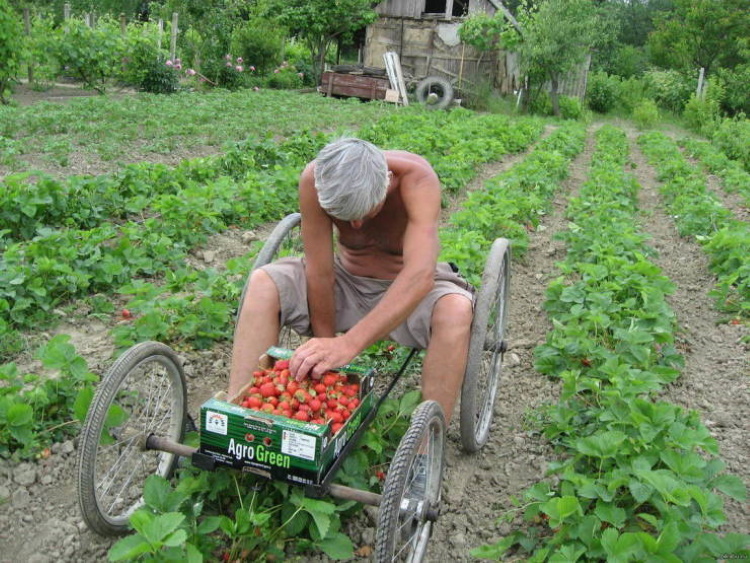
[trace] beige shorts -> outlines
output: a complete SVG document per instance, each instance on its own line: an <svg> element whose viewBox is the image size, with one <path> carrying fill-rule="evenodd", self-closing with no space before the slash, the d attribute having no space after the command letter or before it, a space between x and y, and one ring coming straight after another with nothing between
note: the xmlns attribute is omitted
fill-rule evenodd
<svg viewBox="0 0 750 563"><path fill-rule="evenodd" d="M474 288L446 263L438 263L435 274L435 283L432 289L405 321L389 334L389 338L401 345L425 349L429 342L432 312L435 304L441 297L451 294L463 295L474 304ZM337 256L334 264L335 274L336 332L346 332L377 305L391 284L391 280L382 280L351 275L340 263ZM275 282L279 292L281 307L280 321L283 326L289 326L302 335L311 335L304 267L302 258L283 258L262 268Z"/></svg>

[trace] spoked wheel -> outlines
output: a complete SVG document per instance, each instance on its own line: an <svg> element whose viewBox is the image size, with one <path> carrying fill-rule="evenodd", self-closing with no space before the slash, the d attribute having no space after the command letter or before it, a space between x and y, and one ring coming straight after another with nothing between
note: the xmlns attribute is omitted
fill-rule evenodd
<svg viewBox="0 0 750 563"><path fill-rule="evenodd" d="M486 443L493 415L493 409L502 368L503 355L506 349L506 331L511 267L509 240L499 238L494 241L486 263L474 312L467 363L461 396L460 419L460 430L462 445L469 452L476 452Z"/></svg>
<svg viewBox="0 0 750 563"><path fill-rule="evenodd" d="M127 532L129 516L143 504L142 494L145 481L152 474L169 477L177 461L177 455L145 448L146 439L152 434L179 442L183 439L186 416L186 390L181 363L173 351L165 345L155 342L144 342L131 348L115 362L100 383L91 404L82 430L78 461L78 502L84 518L90 529L102 535L115 535Z"/></svg>
<svg viewBox="0 0 750 563"><path fill-rule="evenodd" d="M436 518L439 508L443 470L443 454L445 439L445 418L441 407L436 401L425 401L419 405L412 416L411 423L400 443L387 474L380 506L375 547L375 562L405 561L418 562L424 558L433 523Z"/></svg>
<svg viewBox="0 0 750 563"><path fill-rule="evenodd" d="M296 257L304 255L301 234L301 213L289 214L277 224L257 256L252 268L251 272L280 258L289 256ZM300 338L290 327L282 327L280 331L278 345L284 348L295 349L300 343ZM240 298L237 321L249 287L250 276L248 276Z"/></svg>

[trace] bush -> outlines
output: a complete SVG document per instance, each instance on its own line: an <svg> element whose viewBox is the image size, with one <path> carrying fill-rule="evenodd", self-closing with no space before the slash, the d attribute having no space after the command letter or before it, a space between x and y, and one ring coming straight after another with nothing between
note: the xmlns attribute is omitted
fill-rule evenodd
<svg viewBox="0 0 750 563"><path fill-rule="evenodd" d="M234 57L230 54L226 54L223 59L213 60L203 63L201 70L202 74L208 79L213 86L231 90L235 90L249 86L249 77L255 70L254 66L246 67L243 57Z"/></svg>
<svg viewBox="0 0 750 563"><path fill-rule="evenodd" d="M644 75L649 93L653 99L660 107L676 113L680 113L697 86L697 79L689 78L675 70L650 70Z"/></svg>
<svg viewBox="0 0 750 563"><path fill-rule="evenodd" d="M528 107L529 113L544 116L553 116L553 110L551 100L548 92L544 91L539 91L530 101Z"/></svg>
<svg viewBox="0 0 750 563"><path fill-rule="evenodd" d="M650 128L658 122L660 117L657 105L653 100L648 99L644 99L636 105L632 114L632 118L638 127L638 128L643 129Z"/></svg>
<svg viewBox="0 0 750 563"><path fill-rule="evenodd" d="M15 78L18 71L24 45L20 19L11 9L6 0L0 0L0 103L4 104L8 103L6 95L11 80Z"/></svg>
<svg viewBox="0 0 750 563"><path fill-rule="evenodd" d="M254 20L239 26L232 32L231 50L245 60L252 64L261 73L269 71L280 63L284 35L266 20Z"/></svg>
<svg viewBox="0 0 750 563"><path fill-rule="evenodd" d="M121 72L121 66L124 49L124 43L118 24L116 28L103 17L96 28L90 28L83 21L72 19L67 21L64 26L58 29L55 35L53 48L55 56L60 66L82 81L85 87L92 88L102 93L106 90L107 81Z"/></svg>
<svg viewBox="0 0 750 563"><path fill-rule="evenodd" d="M733 119L724 119L717 129L712 139L714 144L730 158L739 161L746 170L750 173L750 122L742 114Z"/></svg>
<svg viewBox="0 0 750 563"><path fill-rule="evenodd" d="M129 25L123 40L123 52L120 70L118 77L123 83L143 88L143 82L148 82L147 75L152 74L161 70L158 66L164 66L164 59L158 48L158 28L155 24L143 23L136 25Z"/></svg>
<svg viewBox="0 0 750 563"><path fill-rule="evenodd" d="M589 74L586 92L586 102L589 108L596 112L604 114L614 109L619 97L620 83L619 79L615 76L611 76L604 72L597 72Z"/></svg>
<svg viewBox="0 0 750 563"><path fill-rule="evenodd" d="M620 90L618 98L619 105L630 115L634 110L646 97L646 87L645 80L638 78L632 77L620 82Z"/></svg>
<svg viewBox="0 0 750 563"><path fill-rule="evenodd" d="M153 60L146 64L139 87L143 91L158 94L168 94L176 92L179 88L179 82L181 66L180 59L175 61Z"/></svg>
<svg viewBox="0 0 750 563"><path fill-rule="evenodd" d="M721 116L720 101L723 96L723 90L719 84L712 80L709 82L705 92L703 98L698 98L694 93L684 108L683 114L687 127L692 130L707 137L711 137L718 127L721 121Z"/></svg>
<svg viewBox="0 0 750 563"><path fill-rule="evenodd" d="M750 83L750 64L747 64L738 66L733 69L720 68L716 74L724 89L724 96L721 101L722 107L725 111L731 115L735 115L741 112L747 115L750 114L750 95L748 95L748 86Z"/></svg>
<svg viewBox="0 0 750 563"><path fill-rule="evenodd" d="M266 81L267 87L274 89L297 89L302 87L304 79L304 73L300 72L293 66L285 61L269 75Z"/></svg>
<svg viewBox="0 0 750 563"><path fill-rule="evenodd" d="M559 104L561 115L564 119L570 119L575 120L580 119L583 113L582 102L577 98L565 96L561 96L559 99Z"/></svg>

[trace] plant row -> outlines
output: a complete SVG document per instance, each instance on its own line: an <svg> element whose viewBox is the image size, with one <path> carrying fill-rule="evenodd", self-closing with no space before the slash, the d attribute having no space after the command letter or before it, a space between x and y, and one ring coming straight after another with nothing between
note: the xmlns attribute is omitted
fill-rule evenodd
<svg viewBox="0 0 750 563"><path fill-rule="evenodd" d="M655 166L663 183L660 190L670 211L674 216L679 233L683 236L695 237L703 246L710 259L710 268L717 277L717 283L713 293L717 300L717 306L737 319L750 317L750 226L746 223L733 218L732 212L723 206L716 196L707 190L705 177L694 169L687 161L673 140L658 132L650 132L639 137L639 143L650 162Z"/></svg>
<svg viewBox="0 0 750 563"><path fill-rule="evenodd" d="M533 151L508 171L485 182L482 189L469 192L460 209L450 217L448 227L441 234L443 246L442 259L458 264L472 283L478 283L481 277L487 253L496 237L501 236L509 239L515 256L523 255L528 243L528 231L535 229L550 207L552 199L561 182L567 175L571 159L582 150L585 137L585 129L577 124L569 124L557 129L538 143Z"/></svg>
<svg viewBox="0 0 750 563"><path fill-rule="evenodd" d="M619 560L693 561L742 551L746 539L738 535L719 536L711 532L725 521L719 490L737 499L745 498L744 486L738 478L725 474L714 439L695 413L656 399L661 388L677 378L682 360L674 346L675 316L665 300L674 287L649 258L653 253L636 225L638 183L623 170L629 151L625 135L614 127L604 127L596 133L597 144L588 178L566 209L571 228L563 234L568 250L559 278L549 285L545 307L554 325L544 344L535 349L535 368L544 375L562 380L561 399L540 413L542 431L561 457L548 467L553 479L536 484L525 493L524 518L531 527L512 533L498 543L475 549L474 556L496 558L513 548L533 561Z"/></svg>
<svg viewBox="0 0 750 563"><path fill-rule="evenodd" d="M698 159L706 169L720 178L724 190L728 193L738 193L743 197L747 205L750 205L750 174L742 167L741 163L726 156L724 152L718 149L711 142L690 138L683 138L679 142L689 155Z"/></svg>

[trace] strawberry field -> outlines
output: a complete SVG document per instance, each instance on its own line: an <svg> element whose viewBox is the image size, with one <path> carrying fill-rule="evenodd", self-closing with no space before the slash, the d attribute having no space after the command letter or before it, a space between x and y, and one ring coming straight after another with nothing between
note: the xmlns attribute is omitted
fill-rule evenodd
<svg viewBox="0 0 750 563"><path fill-rule="evenodd" d="M132 517L133 533L118 541L102 539L86 530L75 501L76 438L98 380L117 355L137 341L159 340L178 350L188 376L189 410L195 417L202 401L226 388L235 311L248 269L274 223L296 209L296 181L301 169L329 139L352 133L382 146L419 152L433 164L443 184L442 258L457 263L469 279L478 284L488 249L496 236L512 239L513 265L508 349L489 444L473 457L461 452L457 426L449 428L442 509L427 555L429 561L496 559L551 561L709 561L750 557L749 463L750 337L750 174L710 142L676 132L639 131L627 123L589 123L478 113L459 108L446 113L272 91L96 98L0 108L0 498L0 544L8 561L193 560L368 559L374 540L374 509L326 499L307 499L296 488L226 471L208 473L184 466L173 483L151 478L144 493L146 507ZM389 399L340 474L341 483L378 492L397 443L419 398L417 369ZM406 351L382 343L367 350L358 361L391 371Z"/></svg>

